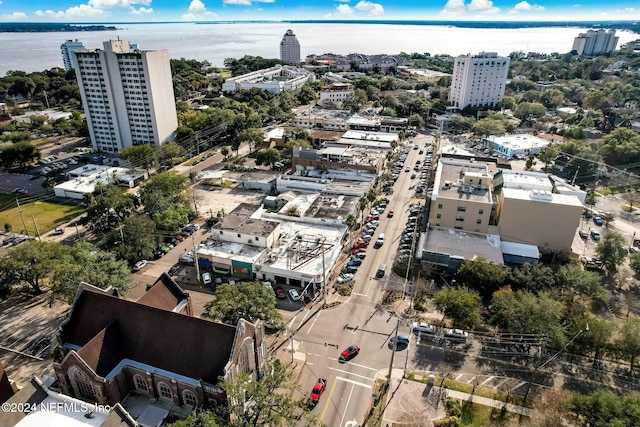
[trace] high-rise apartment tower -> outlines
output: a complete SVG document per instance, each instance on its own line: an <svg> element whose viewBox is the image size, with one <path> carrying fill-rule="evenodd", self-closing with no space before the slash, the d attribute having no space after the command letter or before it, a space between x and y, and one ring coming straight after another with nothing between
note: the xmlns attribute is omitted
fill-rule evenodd
<svg viewBox="0 0 640 427"><path fill-rule="evenodd" d="M73 51L78 50L84 50L85 48L82 42L80 42L76 39L77 40L68 40L64 42L61 46L61 52L64 66L65 70L69 71L75 69L75 59L73 55Z"/></svg>
<svg viewBox="0 0 640 427"><path fill-rule="evenodd" d="M496 53L484 52L474 56L461 56L455 58L451 86L449 94L449 100L452 106L458 109L462 109L468 106L475 107L495 107L504 96L510 61L509 57L498 57Z"/></svg>
<svg viewBox="0 0 640 427"><path fill-rule="evenodd" d="M574 39L572 50L576 51L578 55L592 56L605 55L615 51L619 37L615 37L615 30L596 30L598 31L589 30L585 33L580 33L579 36Z"/></svg>
<svg viewBox="0 0 640 427"><path fill-rule="evenodd" d="M296 65L300 63L300 44L292 30L288 29L284 35L282 40L280 44L280 60L286 63L290 63Z"/></svg>
<svg viewBox="0 0 640 427"><path fill-rule="evenodd" d="M157 147L170 138L177 127L177 119L168 50L143 51L126 41L114 40L104 42L104 49L75 51L76 65L75 69L91 139L94 149L101 151L114 153L130 145L148 144Z"/></svg>

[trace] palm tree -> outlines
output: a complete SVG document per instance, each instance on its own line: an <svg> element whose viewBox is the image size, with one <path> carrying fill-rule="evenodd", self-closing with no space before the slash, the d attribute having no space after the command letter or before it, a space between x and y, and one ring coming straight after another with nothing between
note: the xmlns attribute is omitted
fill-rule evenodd
<svg viewBox="0 0 640 427"><path fill-rule="evenodd" d="M346 219L345 222L346 225L351 229L354 227L357 221L355 216L353 214L349 214Z"/></svg>
<svg viewBox="0 0 640 427"><path fill-rule="evenodd" d="M377 190L374 188L370 188L366 194L366 196L365 196L369 203L370 204L372 205L375 201L377 197Z"/></svg>
<svg viewBox="0 0 640 427"><path fill-rule="evenodd" d="M366 210L368 205L369 201L366 195L362 195L358 203L358 208L360 209L361 213L361 222L364 222L364 210Z"/></svg>

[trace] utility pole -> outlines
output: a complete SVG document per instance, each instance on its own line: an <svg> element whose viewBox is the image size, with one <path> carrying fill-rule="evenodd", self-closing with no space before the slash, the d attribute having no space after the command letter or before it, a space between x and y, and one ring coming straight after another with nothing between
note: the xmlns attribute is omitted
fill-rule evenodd
<svg viewBox="0 0 640 427"><path fill-rule="evenodd" d="M327 281L325 263L325 248L324 246L326 238L322 240L322 265L323 275L324 303L324 307L328 306L327 305Z"/></svg>
<svg viewBox="0 0 640 427"><path fill-rule="evenodd" d="M28 236L26 237L30 237L25 221L22 210L17 197L16 198L16 202L19 212L23 225L25 232L25 234Z"/></svg>
<svg viewBox="0 0 640 427"><path fill-rule="evenodd" d="M200 280L200 274L199 265L197 257L196 247L194 235L196 233L194 233L190 236L192 237L193 251L193 257L195 262L196 272L196 276L198 283Z"/></svg>
<svg viewBox="0 0 640 427"><path fill-rule="evenodd" d="M32 218L36 232L36 235L39 240L42 241L37 225L34 214L33 216L32 214Z"/></svg>
<svg viewBox="0 0 640 427"><path fill-rule="evenodd" d="M397 317L397 322L394 334L395 338L394 339L394 343L392 347L392 350L390 362L388 374L388 383L390 386L391 380L392 370L394 361L394 357L396 352L397 345L398 333L400 323L400 319L401 318Z"/></svg>

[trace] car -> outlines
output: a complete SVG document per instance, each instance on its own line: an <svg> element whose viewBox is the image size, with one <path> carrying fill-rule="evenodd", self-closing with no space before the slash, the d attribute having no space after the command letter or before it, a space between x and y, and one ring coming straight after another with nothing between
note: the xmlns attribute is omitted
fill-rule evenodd
<svg viewBox="0 0 640 427"><path fill-rule="evenodd" d="M181 242L185 240L185 237L181 235L176 235L176 238Z"/></svg>
<svg viewBox="0 0 640 427"><path fill-rule="evenodd" d="M590 232L592 240L596 241L600 241L601 239L601 235L599 232L599 231L592 229Z"/></svg>
<svg viewBox="0 0 640 427"><path fill-rule="evenodd" d="M420 334L420 333L431 334L435 333L435 329L431 324L424 322L413 322L411 326L411 329L413 333Z"/></svg>
<svg viewBox="0 0 640 427"><path fill-rule="evenodd" d="M597 226L601 226L603 225L603 221L601 217L597 216L595 216L593 217L593 221Z"/></svg>
<svg viewBox="0 0 640 427"><path fill-rule="evenodd" d="M352 280L353 280L354 276L353 274L349 273L342 275L338 278L337 282L341 284L344 283L346 283Z"/></svg>
<svg viewBox="0 0 640 427"><path fill-rule="evenodd" d="M201 277L204 285L212 283L212 278L210 273L208 272L204 272Z"/></svg>
<svg viewBox="0 0 640 427"><path fill-rule="evenodd" d="M293 301L298 301L302 298L298 291L295 289L291 289L288 291L290 296Z"/></svg>
<svg viewBox="0 0 640 427"><path fill-rule="evenodd" d="M312 403L316 404L319 400L322 394L325 390L326 388L327 380L323 378L318 378L310 394L310 398Z"/></svg>
<svg viewBox="0 0 640 427"><path fill-rule="evenodd" d="M415 174L417 173L412 173L410 177L410 179L415 179L417 175Z"/></svg>
<svg viewBox="0 0 640 427"><path fill-rule="evenodd" d="M362 260L360 259L352 259L351 261L347 262L347 267L358 267L362 264Z"/></svg>
<svg viewBox="0 0 640 427"><path fill-rule="evenodd" d="M585 240L587 239L589 235L586 231L582 230L579 230L578 233L581 239Z"/></svg>
<svg viewBox="0 0 640 427"><path fill-rule="evenodd" d="M379 220L380 218L378 213L373 214L372 212L367 218L368 221Z"/></svg>
<svg viewBox="0 0 640 427"><path fill-rule="evenodd" d="M278 299L286 299L286 294L283 288L281 287L275 287L274 290Z"/></svg>
<svg viewBox="0 0 640 427"><path fill-rule="evenodd" d="M380 222L379 220L373 220L369 221L369 223L370 225L375 227L379 226Z"/></svg>
<svg viewBox="0 0 640 427"><path fill-rule="evenodd" d="M394 216L394 212L395 211L391 210L387 213L387 218L392 218Z"/></svg>
<svg viewBox="0 0 640 427"><path fill-rule="evenodd" d="M401 243L398 247L399 250L411 249L412 246L411 243Z"/></svg>
<svg viewBox="0 0 640 427"><path fill-rule="evenodd" d="M408 167L407 166L404 170L404 172L410 172L410 168Z"/></svg>
<svg viewBox="0 0 640 427"><path fill-rule="evenodd" d="M635 246L631 246L630 248L629 246L629 252L632 253L636 253L640 252L640 248L639 248Z"/></svg>
<svg viewBox="0 0 640 427"><path fill-rule="evenodd" d="M189 224L184 228L192 228L197 231L198 229L199 231L200 227L198 224Z"/></svg>
<svg viewBox="0 0 640 427"><path fill-rule="evenodd" d="M134 265L133 270L135 271L139 271L145 267L148 263L148 261L146 260L140 260Z"/></svg>
<svg viewBox="0 0 640 427"><path fill-rule="evenodd" d="M50 234L51 236L60 235L64 233L64 229L62 228L55 228Z"/></svg>
<svg viewBox="0 0 640 427"><path fill-rule="evenodd" d="M28 190L24 188L18 187L19 188L15 188L12 190L12 194L18 194L23 195L28 194Z"/></svg>
<svg viewBox="0 0 640 427"><path fill-rule="evenodd" d="M403 348L409 344L409 337L405 335L399 335L396 337L391 337L388 344L390 348L397 350Z"/></svg>
<svg viewBox="0 0 640 427"><path fill-rule="evenodd" d="M174 276L179 270L181 266L178 264L174 264L168 271L168 275L170 276Z"/></svg>
<svg viewBox="0 0 640 427"><path fill-rule="evenodd" d="M453 341L466 341L468 337L468 332L464 331L460 329L449 329L445 332L444 337Z"/></svg>
<svg viewBox="0 0 640 427"><path fill-rule="evenodd" d="M359 353L360 349L359 345L355 344L351 345L341 352L340 359L341 360L346 361L350 360L356 356Z"/></svg>

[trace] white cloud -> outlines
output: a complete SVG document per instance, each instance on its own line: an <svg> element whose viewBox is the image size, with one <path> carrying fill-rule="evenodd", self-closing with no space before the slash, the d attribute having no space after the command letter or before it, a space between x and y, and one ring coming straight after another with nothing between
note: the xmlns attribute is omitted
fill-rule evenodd
<svg viewBox="0 0 640 427"><path fill-rule="evenodd" d="M7 21L18 21L27 19L27 14L26 14L22 12L14 12L10 14L5 14L1 16L1 19Z"/></svg>
<svg viewBox="0 0 640 427"><path fill-rule="evenodd" d="M336 7L336 11L338 15L343 16L352 16L353 14L353 10L350 6L345 4L341 4Z"/></svg>
<svg viewBox="0 0 640 427"><path fill-rule="evenodd" d="M471 0L471 1L468 7L469 11L477 12L483 14L490 14L497 13L501 10L494 6L492 0Z"/></svg>
<svg viewBox="0 0 640 427"><path fill-rule="evenodd" d="M132 7L131 10L131 14L136 15L151 14L154 12L153 8L149 8L141 7L137 9L136 9Z"/></svg>
<svg viewBox="0 0 640 427"><path fill-rule="evenodd" d="M535 4L532 5L525 0L523 0L515 5L511 11L515 13L523 11L529 11L538 12L546 10L543 6Z"/></svg>
<svg viewBox="0 0 640 427"><path fill-rule="evenodd" d="M151 4L151 0L89 0L88 4L94 8L99 9L110 9L125 8L129 8L134 5L138 4L148 6Z"/></svg>
<svg viewBox="0 0 640 427"><path fill-rule="evenodd" d="M448 0L443 9L440 13L440 15L449 16L453 16L465 14L466 8L464 0Z"/></svg>
<svg viewBox="0 0 640 427"><path fill-rule="evenodd" d="M99 17L106 16L105 12L101 9L93 7L87 4L84 4L68 8L64 13L67 19L81 19Z"/></svg>
<svg viewBox="0 0 640 427"><path fill-rule="evenodd" d="M258 3L273 3L276 1L274 0L223 0L223 4L232 5L251 6L253 2Z"/></svg>
<svg viewBox="0 0 640 427"><path fill-rule="evenodd" d="M208 10L207 9L205 4L200 0L192 0L189 6L188 13L183 14L181 19L191 21L206 19L209 20L220 18L216 14Z"/></svg>
<svg viewBox="0 0 640 427"><path fill-rule="evenodd" d="M53 18L60 19L64 19L65 15L66 14L62 11L55 12L55 11L48 9L50 10L41 11L43 10L38 10L35 12L36 16L40 17Z"/></svg>
<svg viewBox="0 0 640 427"><path fill-rule="evenodd" d="M382 5L378 3L374 3L366 0L362 0L356 4L355 9L361 11L369 12L369 15L375 16L384 15L384 10Z"/></svg>
<svg viewBox="0 0 640 427"><path fill-rule="evenodd" d="M343 3L348 3L351 1L349 0L335 0L335 1Z"/></svg>

